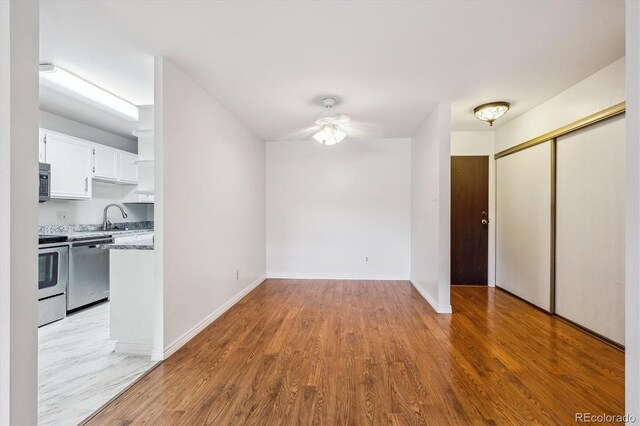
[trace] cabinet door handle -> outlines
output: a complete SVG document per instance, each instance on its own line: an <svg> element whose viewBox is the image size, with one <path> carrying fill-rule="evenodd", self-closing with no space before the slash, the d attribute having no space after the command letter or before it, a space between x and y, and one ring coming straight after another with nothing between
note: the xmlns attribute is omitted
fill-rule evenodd
<svg viewBox="0 0 640 426"><path fill-rule="evenodd" d="M88 182L89 178L87 177L85 177L85 193L89 192L88 191Z"/></svg>

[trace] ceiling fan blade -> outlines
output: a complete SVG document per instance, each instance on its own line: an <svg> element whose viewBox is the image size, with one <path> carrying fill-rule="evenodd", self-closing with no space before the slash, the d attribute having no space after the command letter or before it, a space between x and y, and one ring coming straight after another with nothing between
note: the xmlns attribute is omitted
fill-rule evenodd
<svg viewBox="0 0 640 426"><path fill-rule="evenodd" d="M347 135L352 137L359 138L374 138L380 136L380 126L376 124L372 123L350 120L339 125L341 129L347 133Z"/></svg>
<svg viewBox="0 0 640 426"><path fill-rule="evenodd" d="M300 129L293 132L285 136L284 140L294 141L305 140L311 138L319 129L320 131L320 126L314 125L306 128Z"/></svg>
<svg viewBox="0 0 640 426"><path fill-rule="evenodd" d="M347 123L352 121L351 117L345 114L336 114L332 116L329 118L337 124Z"/></svg>

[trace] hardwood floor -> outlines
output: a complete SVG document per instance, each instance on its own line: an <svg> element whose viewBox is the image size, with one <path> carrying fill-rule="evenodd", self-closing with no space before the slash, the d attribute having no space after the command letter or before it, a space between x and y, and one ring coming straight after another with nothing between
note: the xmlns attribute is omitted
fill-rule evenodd
<svg viewBox="0 0 640 426"><path fill-rule="evenodd" d="M306 424L532 424L573 424L576 412L622 414L624 409L624 353L500 291L484 287L452 287L453 315L437 315L407 281L323 281L267 280L229 311L90 420L88 424Z"/></svg>

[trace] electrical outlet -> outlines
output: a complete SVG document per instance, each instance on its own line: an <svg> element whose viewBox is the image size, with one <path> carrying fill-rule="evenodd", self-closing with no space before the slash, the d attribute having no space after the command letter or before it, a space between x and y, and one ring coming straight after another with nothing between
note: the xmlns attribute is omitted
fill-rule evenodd
<svg viewBox="0 0 640 426"><path fill-rule="evenodd" d="M236 280L239 280L239 270L237 270L236 273Z"/></svg>
<svg viewBox="0 0 640 426"><path fill-rule="evenodd" d="M63 211L58 211L57 214L57 222L67 222L67 212Z"/></svg>
<svg viewBox="0 0 640 426"><path fill-rule="evenodd" d="M367 257L365 257L365 262L368 262L369 260L369 258Z"/></svg>

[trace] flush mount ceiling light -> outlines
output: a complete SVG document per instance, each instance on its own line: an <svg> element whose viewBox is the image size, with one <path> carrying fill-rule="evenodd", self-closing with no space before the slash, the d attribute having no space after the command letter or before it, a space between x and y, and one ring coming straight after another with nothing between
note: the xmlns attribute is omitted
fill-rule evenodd
<svg viewBox="0 0 640 426"><path fill-rule="evenodd" d="M334 145L341 142L346 137L346 133L340 128L335 117L331 115L331 110L336 103L336 99L328 97L322 99L322 105L326 108L329 115L316 121L316 122L320 129L312 136L316 141L324 145Z"/></svg>
<svg viewBox="0 0 640 426"><path fill-rule="evenodd" d="M39 69L40 73L40 82L44 85L58 91L60 91L80 100L116 114L130 121L138 121L138 108L134 105L79 77L52 64L41 64Z"/></svg>
<svg viewBox="0 0 640 426"><path fill-rule="evenodd" d="M510 103L502 101L498 102L494 102L488 103L478 106L474 110L474 115L480 120L488 122L491 127L494 121L506 114L510 107Z"/></svg>

